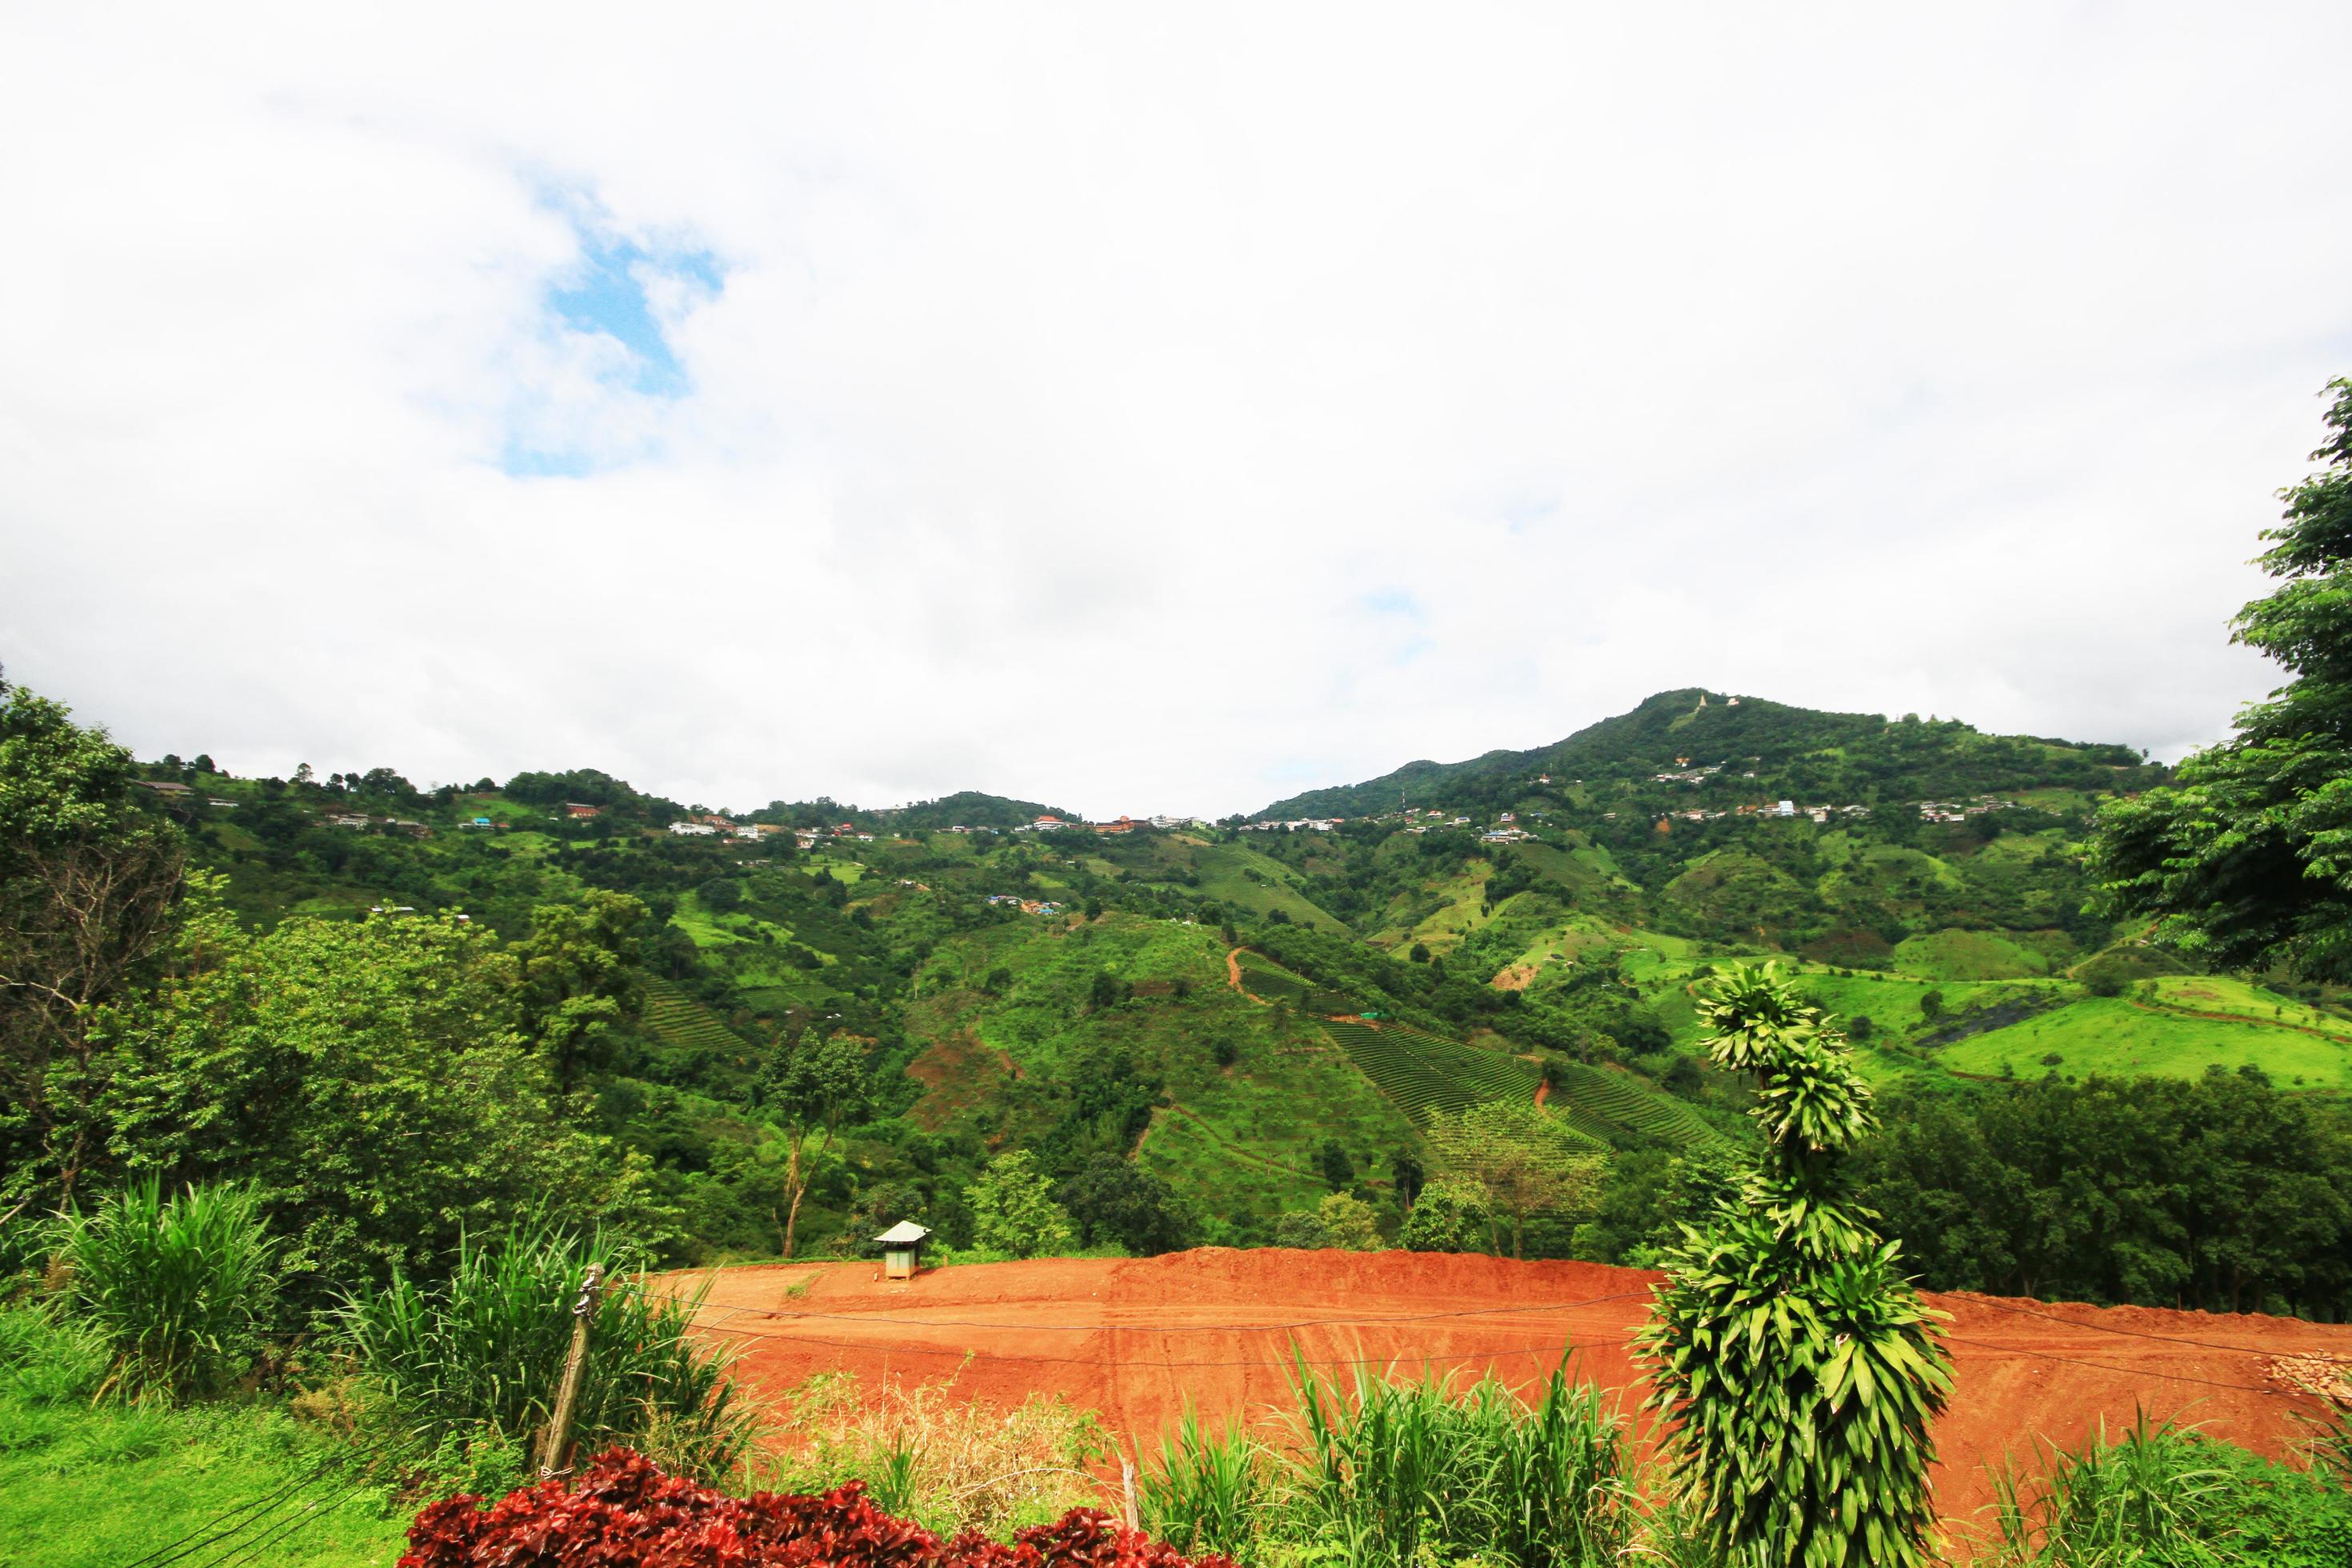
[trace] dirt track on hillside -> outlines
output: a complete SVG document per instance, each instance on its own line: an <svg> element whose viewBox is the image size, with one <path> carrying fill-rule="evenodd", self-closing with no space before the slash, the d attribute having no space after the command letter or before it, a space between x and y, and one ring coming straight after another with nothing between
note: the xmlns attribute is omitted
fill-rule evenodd
<svg viewBox="0 0 2352 1568"><path fill-rule="evenodd" d="M1063 1260L957 1267L892 1286L872 1264L776 1265L674 1277L683 1286L709 1285L698 1323L740 1348L739 1375L755 1388L778 1393L821 1371L845 1368L866 1379L946 1380L971 1398L1011 1405L1041 1390L1099 1411L1127 1447L1150 1447L1190 1401L1214 1420L1237 1410L1255 1418L1288 1410L1287 1367L1293 1342L1325 1375L1429 1366L1475 1376L1489 1369L1524 1388L1572 1344L1577 1373L1624 1393L1629 1412L1643 1394L1627 1340L1644 1320L1652 1273L1570 1262L1519 1263L1485 1257L1208 1248L1137 1260ZM1930 1298L1947 1312L1958 1387L1939 1428L1939 1503L1948 1519L1967 1516L1990 1499L1983 1465L2043 1438L2071 1444L2105 1419L2110 1432L2130 1423L2137 1405L2273 1455L2302 1436L2294 1413L2317 1414L2321 1402L2271 1380L2273 1357L2352 1355L2352 1328L2269 1318L2036 1303L1958 1294Z"/></svg>

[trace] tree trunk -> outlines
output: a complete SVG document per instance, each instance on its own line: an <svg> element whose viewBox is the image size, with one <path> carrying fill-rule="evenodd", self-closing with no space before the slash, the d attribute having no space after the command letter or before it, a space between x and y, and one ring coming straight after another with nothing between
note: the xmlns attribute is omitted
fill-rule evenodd
<svg viewBox="0 0 2352 1568"><path fill-rule="evenodd" d="M805 1190L805 1183L801 1174L801 1147L795 1140L790 1147L785 1178L788 1195L788 1204L783 1237L783 1259L789 1262L793 1257L797 1215Z"/></svg>

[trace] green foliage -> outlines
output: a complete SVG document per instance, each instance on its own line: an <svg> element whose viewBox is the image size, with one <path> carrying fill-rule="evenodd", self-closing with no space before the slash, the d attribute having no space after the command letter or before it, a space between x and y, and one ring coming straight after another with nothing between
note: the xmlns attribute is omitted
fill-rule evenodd
<svg viewBox="0 0 2352 1568"><path fill-rule="evenodd" d="M1654 1367L1654 1404L1674 1424L1667 1441L1673 1472L1710 1547L1735 1563L1849 1567L1927 1563L1928 1426L1950 1390L1949 1368L1928 1326L1931 1315L1899 1269L1899 1250L1834 1201L1834 1165L1872 1126L1868 1095L1836 1034L1776 969L1733 965L1702 994L1717 1065L1756 1075L1764 1153L1739 1192L1671 1251L1643 1346Z"/></svg>
<svg viewBox="0 0 2352 1568"><path fill-rule="evenodd" d="M2329 439L2311 456L2326 468L2284 491L2284 524L2262 535L2272 546L2261 562L2281 586L2239 612L2231 640L2254 647L2286 668L2287 685L2239 714L2234 740L2185 759L2172 786L2112 804L2101 816L2092 863L2111 913L2156 919L2168 941L2222 967L2260 969L2282 963L2306 978L2352 981L2352 379L2330 384Z"/></svg>
<svg viewBox="0 0 2352 1568"><path fill-rule="evenodd" d="M106 1005L152 981L158 957L170 945L184 860L178 835L135 803L131 755L100 731L75 725L67 708L0 679L0 1212L69 1205L83 1170L101 1156L104 1127L95 1104L107 1081L110 1052L97 1022Z"/></svg>
<svg viewBox="0 0 2352 1568"><path fill-rule="evenodd" d="M1214 1435L1204 1429L1189 1400L1175 1433L1162 1436L1155 1463L1143 1468L1138 1478L1138 1498L1142 1522L1151 1533L1190 1556L1214 1552L1238 1557L1251 1548L1272 1498L1276 1457L1234 1419Z"/></svg>
<svg viewBox="0 0 2352 1568"><path fill-rule="evenodd" d="M1304 1454L1297 1486L1305 1531L1352 1567L1471 1560L1537 1568L1617 1563L1633 1545L1636 1519L1627 1435L1592 1386L1569 1384L1563 1367L1554 1369L1534 1407L1491 1377L1463 1392L1437 1378L1411 1384L1384 1381L1360 1368L1349 1388L1326 1383L1299 1354L1292 1375Z"/></svg>
<svg viewBox="0 0 2352 1568"><path fill-rule="evenodd" d="M1885 1128L1853 1160L1856 1195L1907 1241L1905 1253L1929 1287L2108 1302L2179 1303L2214 1311L2270 1310L2341 1319L2352 1313L2352 1131L2308 1100L2284 1093L2254 1070L2214 1070L2197 1079L2093 1078L2080 1084L2045 1078L1955 1100L1907 1094L1889 1098Z"/></svg>
<svg viewBox="0 0 2352 1568"><path fill-rule="evenodd" d="M573 1307L588 1264L603 1263L607 1270L573 1429L583 1453L622 1441L698 1475L719 1475L735 1461L750 1436L750 1414L736 1403L724 1356L691 1330L698 1298L652 1290L630 1253L600 1237L542 1226L462 1242L446 1274L421 1285L405 1271L349 1295L338 1315L338 1338L351 1354L376 1419L411 1457L434 1456L441 1468L518 1465L549 1417L573 1331Z"/></svg>
<svg viewBox="0 0 2352 1568"><path fill-rule="evenodd" d="M247 1181L274 1232L290 1240L294 1263L339 1285L383 1278L396 1265L415 1272L454 1252L461 1233L490 1229L536 1205L559 1204L589 1215L620 1215L646 1227L643 1167L564 1117L546 1057L531 1044L511 965L489 931L447 920L379 916L356 924L295 920L257 936L240 930L206 884L194 885L171 978L152 996L121 1006L105 1024L120 1059L106 1097L112 1155L126 1168L178 1182Z"/></svg>
<svg viewBox="0 0 2352 1568"><path fill-rule="evenodd" d="M217 1391L250 1368L274 1314L279 1287L280 1247L263 1221L257 1192L236 1184L194 1186L167 1196L151 1175L106 1198L94 1213L65 1219L60 1251L68 1271L58 1309L97 1331L110 1349L112 1383L131 1393L155 1390L175 1398Z"/></svg>
<svg viewBox="0 0 2352 1568"><path fill-rule="evenodd" d="M1348 1251L1373 1251L1383 1247L1374 1213L1370 1205L1348 1193L1331 1193L1319 1201L1315 1213L1323 1232L1326 1246Z"/></svg>
<svg viewBox="0 0 2352 1568"><path fill-rule="evenodd" d="M2110 1443L2103 1420L2097 1435L2071 1450L2041 1445L2030 1468L2012 1463L1995 1474L1997 1546L1991 1558L2005 1568L2199 1568L2227 1563L2261 1563L2266 1568L2332 1568L2352 1559L2352 1498L2309 1473L2273 1464L2142 1413L2120 1437Z"/></svg>
<svg viewBox="0 0 2352 1568"><path fill-rule="evenodd" d="M1129 1160L1099 1153L1059 1189L1057 1199L1077 1228L1080 1243L1090 1247L1114 1242L1131 1256L1150 1256L1181 1249L1191 1245L1197 1219L1165 1179Z"/></svg>
<svg viewBox="0 0 2352 1568"><path fill-rule="evenodd" d="M1486 1250L1492 1244L1493 1215L1483 1188L1471 1183L1439 1179L1423 1186L1399 1233L1399 1245L1405 1249L1421 1252L1459 1253Z"/></svg>
<svg viewBox="0 0 2352 1568"><path fill-rule="evenodd" d="M1523 1256L1525 1229L1529 1219L1539 1215L1571 1219L1596 1201L1605 1163L1593 1141L1529 1102L1498 1100L1432 1118L1425 1136L1450 1177L1477 1188L1496 1219L1510 1226L1513 1257Z"/></svg>
<svg viewBox="0 0 2352 1568"><path fill-rule="evenodd" d="M1054 1184L1039 1168L1034 1155L1024 1149L999 1155L963 1194L971 1212L974 1245L1024 1258L1059 1255L1071 1251L1076 1244L1076 1231L1069 1215L1054 1198Z"/></svg>

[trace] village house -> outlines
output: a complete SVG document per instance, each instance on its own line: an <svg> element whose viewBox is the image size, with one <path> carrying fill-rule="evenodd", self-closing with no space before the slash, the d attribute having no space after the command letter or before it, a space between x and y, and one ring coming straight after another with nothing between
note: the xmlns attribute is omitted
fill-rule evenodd
<svg viewBox="0 0 2352 1568"><path fill-rule="evenodd" d="M667 828L671 834L682 837L692 837L716 836L719 830L707 823L688 819L671 823Z"/></svg>
<svg viewBox="0 0 2352 1568"><path fill-rule="evenodd" d="M1114 821L1091 824L1093 830L1098 834L1129 834L1141 825L1136 822L1125 814Z"/></svg>
<svg viewBox="0 0 2352 1568"><path fill-rule="evenodd" d="M592 819L601 815L601 807L593 804L572 802L565 802L562 806L567 818L577 820Z"/></svg>
<svg viewBox="0 0 2352 1568"><path fill-rule="evenodd" d="M141 786L166 798L178 798L189 796L194 793L191 786L185 784L173 781L137 781Z"/></svg>

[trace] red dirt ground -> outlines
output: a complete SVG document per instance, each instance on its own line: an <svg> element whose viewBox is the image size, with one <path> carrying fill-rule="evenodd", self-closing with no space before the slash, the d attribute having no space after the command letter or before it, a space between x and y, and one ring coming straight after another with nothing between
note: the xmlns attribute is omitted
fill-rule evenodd
<svg viewBox="0 0 2352 1568"><path fill-rule="evenodd" d="M946 1380L972 1398L1011 1405L1041 1390L1098 1411L1129 1447L1152 1445L1190 1400L1214 1421L1236 1410L1255 1418L1291 1409L1286 1373L1293 1340L1324 1375L1350 1376L1359 1363L1412 1374L1425 1365L1474 1377L1487 1369L1525 1387L1573 1342L1577 1372L1624 1394L1629 1412L1643 1394L1627 1339L1643 1321L1654 1273L1574 1262L1519 1262L1477 1256L1204 1248L1157 1258L957 1266L891 1286L871 1263L746 1267L673 1277L684 1288L710 1283L698 1324L740 1347L739 1374L755 1388L778 1393L819 1372L842 1367L866 1379ZM2294 1413L2317 1414L2319 1400L2271 1380L2273 1357L2352 1356L2352 1326L2135 1308L2100 1309L1958 1294L1930 1297L1946 1312L1958 1386L1939 1428L1938 1501L1948 1519L1969 1515L1990 1500L1984 1464L2028 1450L2034 1437L2072 1444L2105 1419L2110 1432L2131 1423L2136 1405L2274 1456L2302 1435Z"/></svg>

